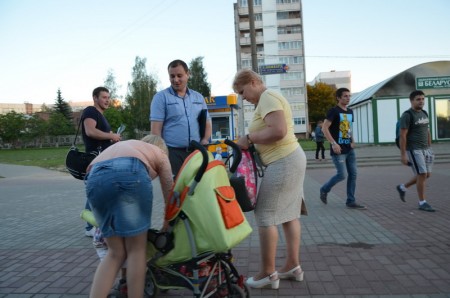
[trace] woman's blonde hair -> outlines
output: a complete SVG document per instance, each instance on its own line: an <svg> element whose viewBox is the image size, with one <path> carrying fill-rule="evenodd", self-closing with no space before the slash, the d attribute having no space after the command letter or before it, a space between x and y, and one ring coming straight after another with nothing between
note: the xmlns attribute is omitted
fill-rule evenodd
<svg viewBox="0 0 450 298"><path fill-rule="evenodd" d="M165 143L165 142L160 136L151 134L142 138L141 141L154 145L158 147L162 150L167 154L168 154L168 149Z"/></svg>
<svg viewBox="0 0 450 298"><path fill-rule="evenodd" d="M234 92L238 93L240 88L241 87L248 84L253 80L255 80L259 82L259 83L263 83L263 81L259 74L250 69L243 69L239 71L238 71L235 76L233 82L232 89L233 87Z"/></svg>

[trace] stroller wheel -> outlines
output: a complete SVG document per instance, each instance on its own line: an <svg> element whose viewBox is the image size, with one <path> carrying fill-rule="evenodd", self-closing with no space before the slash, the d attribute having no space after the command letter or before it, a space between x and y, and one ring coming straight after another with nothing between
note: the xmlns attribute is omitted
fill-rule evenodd
<svg viewBox="0 0 450 298"><path fill-rule="evenodd" d="M246 298L250 297L250 294L247 287L244 284L244 288L239 287L237 284L231 284L229 293L228 288L226 285L222 285L220 289L218 291L218 295L214 296L215 297L219 297L238 298Z"/></svg>
<svg viewBox="0 0 450 298"><path fill-rule="evenodd" d="M250 294L248 289L246 285L244 285L244 288L239 287L237 284L232 284L231 287L231 292L229 296L228 294L228 297L233 298L246 298L250 297Z"/></svg>
<svg viewBox="0 0 450 298"><path fill-rule="evenodd" d="M147 273L145 282L144 293L144 298L152 298L156 297L157 289L155 286L151 277L150 274Z"/></svg>
<svg viewBox="0 0 450 298"><path fill-rule="evenodd" d="M110 291L107 297L108 298L127 298L127 285L125 280L123 278L116 283Z"/></svg>
<svg viewBox="0 0 450 298"><path fill-rule="evenodd" d="M244 289L243 289L245 293L245 297L248 298L250 298L250 291L246 284L242 285L244 286Z"/></svg>

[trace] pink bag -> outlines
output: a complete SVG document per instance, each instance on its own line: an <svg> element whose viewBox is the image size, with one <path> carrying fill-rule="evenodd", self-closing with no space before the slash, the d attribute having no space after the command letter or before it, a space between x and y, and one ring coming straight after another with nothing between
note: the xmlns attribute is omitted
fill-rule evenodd
<svg viewBox="0 0 450 298"><path fill-rule="evenodd" d="M248 150L242 150L242 157L240 162L236 170L236 177L243 177L245 183L246 193L247 191L248 202L241 204L241 207L245 213L246 211L245 209L251 209L247 211L249 211L253 210L256 204L257 186L257 171L255 162L251 154ZM242 205L248 205L244 208Z"/></svg>

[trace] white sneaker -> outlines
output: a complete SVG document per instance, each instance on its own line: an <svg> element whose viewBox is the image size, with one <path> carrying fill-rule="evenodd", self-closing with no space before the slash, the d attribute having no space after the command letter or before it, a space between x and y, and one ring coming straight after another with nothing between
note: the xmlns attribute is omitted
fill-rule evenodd
<svg viewBox="0 0 450 298"><path fill-rule="evenodd" d="M94 237L95 233L95 227L91 228L90 230L86 230L85 232L85 236L90 237Z"/></svg>

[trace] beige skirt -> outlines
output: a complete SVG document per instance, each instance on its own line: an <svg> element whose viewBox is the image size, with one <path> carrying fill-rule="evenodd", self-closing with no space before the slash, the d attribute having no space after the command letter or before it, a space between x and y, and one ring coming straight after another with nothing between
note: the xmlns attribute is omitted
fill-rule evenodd
<svg viewBox="0 0 450 298"><path fill-rule="evenodd" d="M264 172L264 176L260 181L260 187L258 191L256 208L254 209L256 222L258 226L269 226L278 225L300 217L304 195L303 187L306 168L306 156L302 148L300 147L287 156L268 165Z"/></svg>

